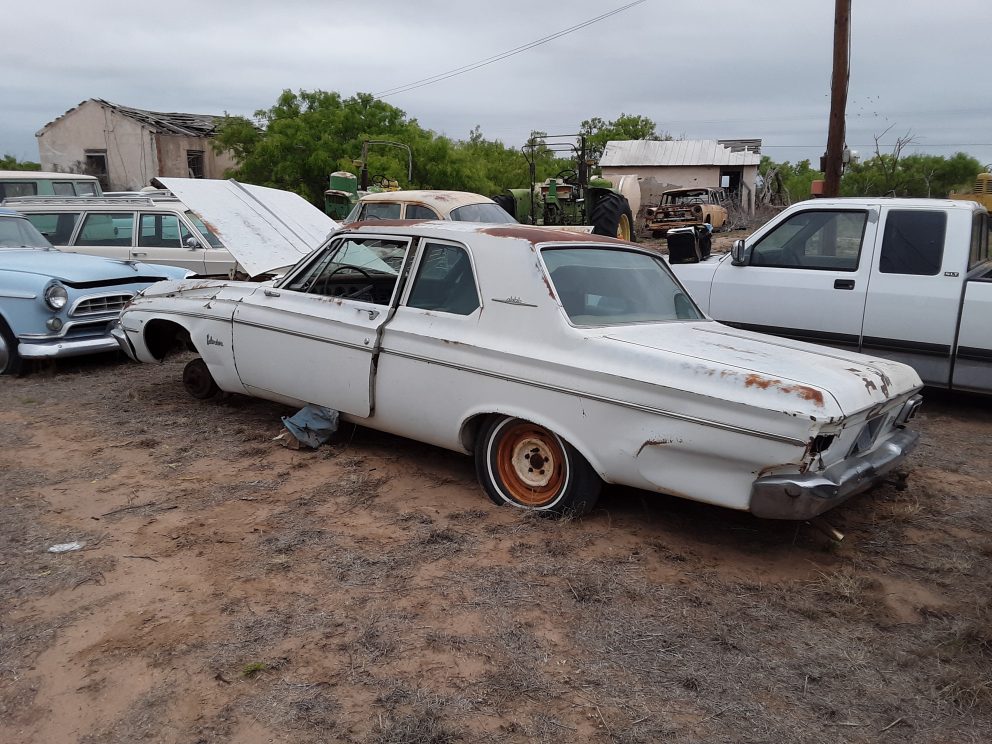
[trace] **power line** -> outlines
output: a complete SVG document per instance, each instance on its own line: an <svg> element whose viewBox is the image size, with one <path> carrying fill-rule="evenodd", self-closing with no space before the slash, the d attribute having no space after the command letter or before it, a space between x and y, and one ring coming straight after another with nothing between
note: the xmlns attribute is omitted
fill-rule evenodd
<svg viewBox="0 0 992 744"><path fill-rule="evenodd" d="M389 89L375 95L376 98L383 98L422 87L466 73L529 50L569 34L627 10L647 0L636 0L626 5L534 41L473 63L404 85Z"/></svg>

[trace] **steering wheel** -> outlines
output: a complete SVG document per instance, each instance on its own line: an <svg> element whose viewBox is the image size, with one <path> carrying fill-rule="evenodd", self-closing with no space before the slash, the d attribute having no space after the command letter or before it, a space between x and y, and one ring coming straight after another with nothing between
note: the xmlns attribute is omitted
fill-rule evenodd
<svg viewBox="0 0 992 744"><path fill-rule="evenodd" d="M577 171L573 169L564 169L557 174L556 177L557 178L563 179L565 183L576 183L578 176Z"/></svg>
<svg viewBox="0 0 992 744"><path fill-rule="evenodd" d="M371 182L373 185L384 189L388 187L388 183L389 179L383 175L379 174L371 175Z"/></svg>
<svg viewBox="0 0 992 744"><path fill-rule="evenodd" d="M374 300L373 290L374 288L374 281L370 273L360 267L346 264L342 264L325 276L320 279L321 291L318 293L326 295L326 290L333 276L346 269L354 270L363 275L371 283L348 294L337 296L343 299L353 299L357 298L361 295L368 293L370 300Z"/></svg>

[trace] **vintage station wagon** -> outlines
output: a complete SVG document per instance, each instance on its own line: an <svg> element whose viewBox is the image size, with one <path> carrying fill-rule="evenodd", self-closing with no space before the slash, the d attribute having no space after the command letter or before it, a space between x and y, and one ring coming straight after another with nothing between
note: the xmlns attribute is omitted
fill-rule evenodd
<svg viewBox="0 0 992 744"><path fill-rule="evenodd" d="M909 366L734 329L706 318L657 254L614 239L523 226L433 222L418 225L374 223L339 231L279 280L263 284L196 280L152 286L123 311L117 335L124 349L138 361L158 362L183 339L201 355L187 365L183 380L193 396L208 397L219 389L295 405L312 404L337 409L346 420L474 456L479 479L493 502L558 513L582 513L594 506L603 481L662 492L775 518L806 519L875 484L902 461L918 439L905 425L919 406L920 380Z"/></svg>

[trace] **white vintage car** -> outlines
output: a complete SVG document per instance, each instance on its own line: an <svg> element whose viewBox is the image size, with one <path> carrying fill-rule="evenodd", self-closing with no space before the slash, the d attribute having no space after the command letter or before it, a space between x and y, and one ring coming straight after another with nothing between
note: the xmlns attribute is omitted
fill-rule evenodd
<svg viewBox="0 0 992 744"><path fill-rule="evenodd" d="M279 280L265 284L193 280L151 286L123 312L116 335L127 354L143 362L159 362L180 340L190 342L200 356L188 364L183 379L190 393L203 399L219 389L297 405L314 404L339 410L343 419L474 456L478 477L493 502L559 513L583 513L593 506L605 481L743 510L768 518L807 519L872 486L903 461L919 436L904 426L919 406L921 381L912 369L901 364L734 329L705 318L658 255L618 240L525 226L435 222L408 226L369 224L339 231Z"/></svg>

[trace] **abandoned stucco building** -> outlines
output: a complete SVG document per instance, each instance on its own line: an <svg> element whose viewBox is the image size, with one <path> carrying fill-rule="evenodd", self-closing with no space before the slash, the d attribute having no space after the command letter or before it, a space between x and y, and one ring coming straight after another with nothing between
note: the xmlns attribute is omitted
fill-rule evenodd
<svg viewBox="0 0 992 744"><path fill-rule="evenodd" d="M750 213L754 210L755 187L760 159L761 140L672 140L664 141L644 140L608 141L600 162L604 176L636 175L640 179L662 184L667 188L706 186L724 186L735 200ZM651 196L645 195L646 201L651 201Z"/></svg>
<svg viewBox="0 0 992 744"><path fill-rule="evenodd" d="M42 169L85 173L98 176L105 191L131 191L147 186L152 178L159 176L209 178L222 178L226 169L233 168L235 164L229 153L215 153L210 142L219 116L182 113L161 113L122 106L100 99L88 99L44 126L36 133Z"/></svg>

